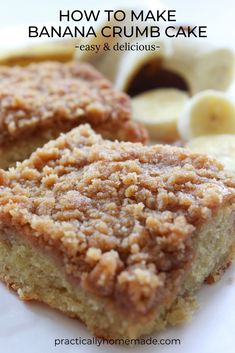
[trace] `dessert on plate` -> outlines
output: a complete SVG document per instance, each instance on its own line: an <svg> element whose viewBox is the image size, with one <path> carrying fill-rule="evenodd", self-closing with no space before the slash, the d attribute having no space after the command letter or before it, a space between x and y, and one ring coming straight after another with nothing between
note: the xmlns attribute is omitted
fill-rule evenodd
<svg viewBox="0 0 235 353"><path fill-rule="evenodd" d="M189 299L206 279L215 280L231 260L235 240L234 221L235 179L224 171L222 164L202 154L194 153L182 148L161 145L144 146L140 143L122 142L105 140L86 124L80 126L39 148L26 160L7 171L1 170L0 179L0 269L1 279L16 291L21 299L41 301L71 316L80 318L94 334L104 337L132 338L148 334L169 324L174 324L184 320L191 308Z"/></svg>
<svg viewBox="0 0 235 353"><path fill-rule="evenodd" d="M125 94L114 89L109 81L107 80L89 64L74 62L63 63L55 62L44 62L22 67L17 66L9 67L0 65L0 167L5 168L14 165L16 161L21 161L28 157L37 147L56 137L62 132L66 132L82 123L90 123L94 129L107 138L113 139L146 142L147 138L147 132L141 125L131 120L131 106L129 97Z"/></svg>

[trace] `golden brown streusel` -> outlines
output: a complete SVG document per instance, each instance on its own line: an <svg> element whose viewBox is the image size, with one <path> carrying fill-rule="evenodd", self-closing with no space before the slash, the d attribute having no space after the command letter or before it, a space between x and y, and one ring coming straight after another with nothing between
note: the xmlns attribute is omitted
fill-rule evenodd
<svg viewBox="0 0 235 353"><path fill-rule="evenodd" d="M145 142L147 137L145 129L131 120L131 111L130 100L127 95L114 89L109 81L104 78L101 74L88 64L75 62L64 63L54 62L45 62L30 65L26 67L14 67L0 66L0 144L9 143L10 140L20 139L20 138L53 128L61 132L65 132L78 125L85 122L89 123L101 133L110 138L115 139Z"/></svg>
<svg viewBox="0 0 235 353"><path fill-rule="evenodd" d="M104 140L87 125L81 126L49 143L32 154L29 160L24 161L8 171L1 171L0 180L1 189L0 198L0 210L1 228L13 227L23 235L49 251L55 251L61 258L66 273L79 281L83 288L102 297L110 298L121 307L127 308L136 315L145 315L160 303L167 303L177 290L193 256L193 235L195 228L208 220L217 209L234 199L235 180L224 173L221 163L204 156L180 148L160 145L146 146L136 143L124 142L120 143Z"/></svg>

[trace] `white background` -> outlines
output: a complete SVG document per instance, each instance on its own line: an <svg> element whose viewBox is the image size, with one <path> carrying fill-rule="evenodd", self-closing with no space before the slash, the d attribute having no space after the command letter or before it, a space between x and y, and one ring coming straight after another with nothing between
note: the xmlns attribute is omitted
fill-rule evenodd
<svg viewBox="0 0 235 353"><path fill-rule="evenodd" d="M22 352L26 353L75 352L130 352L189 353L235 353L235 285L231 280L235 275L235 269L233 265L218 284L211 286L206 286L199 292L199 302L201 307L196 313L193 320L184 326L158 333L156 337L161 338L168 337L181 339L181 346L154 346L136 347L131 350L120 347L66 347L54 348L54 339L59 338L89 337L89 334L84 326L77 321L70 319L59 313L39 304L31 303L24 303L18 300L15 294L7 290L4 285L0 284L0 353L15 353ZM59 9L112 8L117 4L128 6L132 6L143 3L154 8L157 2L148 0L121 1L77 0L0 0L0 29L16 25L32 25L45 22L56 22ZM185 24L190 23L208 26L208 35L210 39L224 45L229 43L235 47L235 32L234 28L235 4L234 0L212 0L208 1L202 0L166 0L168 8L177 9L177 20ZM6 31L0 33L0 52L3 39L12 47L16 46L23 39L16 36L18 35L8 37Z"/></svg>
<svg viewBox="0 0 235 353"><path fill-rule="evenodd" d="M152 9L156 9L158 0L0 0L0 49L10 48L21 46L22 43L31 43L35 40L34 38L28 39L28 35L27 26L41 23L58 22L59 10L94 9L111 9L117 7L147 6ZM219 45L228 45L235 48L235 32L234 28L235 8L235 0L159 0L164 4L166 8L177 10L177 21L181 24L208 25L208 40L215 42ZM18 31L22 37L17 36L11 26L22 26ZM40 40L37 37L36 41Z"/></svg>
<svg viewBox="0 0 235 353"><path fill-rule="evenodd" d="M157 0L70 0L0 0L0 27L23 24L32 25L36 22L52 22L57 21L58 10L62 9L105 8L109 9L115 6L133 6L139 4L143 6L149 4L149 7L156 8ZM185 23L195 23L203 25L208 25L209 31L209 38L217 38L222 42L235 42L234 18L235 16L235 0L161 0L170 8L177 10L177 19Z"/></svg>

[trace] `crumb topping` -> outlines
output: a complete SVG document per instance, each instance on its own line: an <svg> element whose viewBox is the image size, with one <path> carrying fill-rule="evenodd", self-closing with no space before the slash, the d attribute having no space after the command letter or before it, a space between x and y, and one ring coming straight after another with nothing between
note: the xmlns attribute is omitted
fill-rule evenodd
<svg viewBox="0 0 235 353"><path fill-rule="evenodd" d="M42 63L32 64L26 67L14 67L0 66L0 144L19 138L28 134L53 127L57 128L60 132L65 132L78 125L85 122L90 124L101 133L104 131L109 137L133 141L139 141L143 142L147 139L146 131L139 125L131 120L131 109L129 97L124 93L117 91L112 87L111 83L107 80L91 66L85 63L71 62L67 63L51 62L44 62Z"/></svg>
<svg viewBox="0 0 235 353"><path fill-rule="evenodd" d="M161 145L145 146L139 143L105 141L86 124L77 128L40 148L27 160L8 171L0 171L0 209L1 227L14 227L37 244L47 249L59 253L66 273L79 281L85 289L103 297L111 298L122 307L142 315L147 313L163 300L168 301L176 290L193 256L193 238L194 230L209 219L215 210L234 200L235 180L224 172L223 167L220 163L203 155L193 153L181 148Z"/></svg>

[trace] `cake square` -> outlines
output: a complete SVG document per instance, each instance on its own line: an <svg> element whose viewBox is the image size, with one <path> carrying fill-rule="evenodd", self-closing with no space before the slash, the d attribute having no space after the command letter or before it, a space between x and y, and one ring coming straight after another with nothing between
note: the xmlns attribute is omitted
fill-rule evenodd
<svg viewBox="0 0 235 353"><path fill-rule="evenodd" d="M16 161L21 161L29 157L34 150L46 142L59 136L60 132L66 132L83 123L88 123L106 138L112 139L147 142L147 132L142 126L131 119L131 106L129 97L124 93L120 92L113 88L111 83L90 65L73 61L68 63L46 62L31 64L25 67L16 66L10 67L0 65L0 168L6 168L14 165Z"/></svg>
<svg viewBox="0 0 235 353"><path fill-rule="evenodd" d="M232 258L235 238L234 221L235 179L224 171L220 163L206 156L190 152L182 148L161 145L144 146L140 143L106 141L86 124L80 126L39 148L26 160L7 171L0 171L0 278L16 291L22 300L38 300L58 309L71 316L80 318L94 334L108 338L136 338L162 328L166 325L181 322L192 308L190 298L208 277L215 279Z"/></svg>

